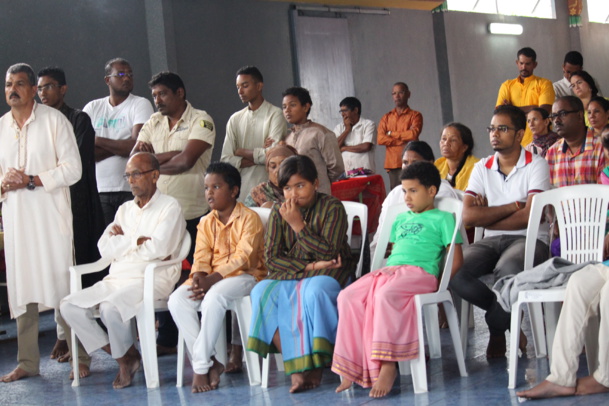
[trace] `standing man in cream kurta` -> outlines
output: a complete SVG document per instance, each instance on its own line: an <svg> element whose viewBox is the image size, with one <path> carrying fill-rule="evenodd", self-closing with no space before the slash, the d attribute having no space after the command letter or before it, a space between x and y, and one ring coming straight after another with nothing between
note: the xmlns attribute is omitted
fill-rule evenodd
<svg viewBox="0 0 609 406"><path fill-rule="evenodd" d="M263 97L262 92L264 84L261 72L255 66L246 66L237 71L236 85L241 102L249 104L246 108L233 114L228 121L221 157L221 161L227 162L239 169L242 181L241 193L238 201L243 202L250 192L252 188L268 180L268 174L265 167L266 159L266 150L282 139L286 135L287 125L280 109L266 101Z"/></svg>
<svg viewBox="0 0 609 406"><path fill-rule="evenodd" d="M72 126L62 113L55 109L36 103L34 99L37 92L36 77L31 67L25 64L16 64L9 68L6 75L5 87L6 101L12 110L0 118L0 200L2 204L5 233L5 253L10 312L12 317L17 319L18 365L13 371L0 378L4 383L39 374L40 357L38 343L38 311L58 308L60 300L69 293L69 277L68 268L73 262L72 250L73 244L72 218L69 187L81 178L81 162Z"/></svg>
<svg viewBox="0 0 609 406"><path fill-rule="evenodd" d="M132 153L140 151L153 153L160 162L160 176L157 186L161 192L177 199L182 207L186 221L186 228L191 237L191 242L196 240L197 226L201 217L210 210L205 198L204 183L205 171L211 160L212 149L216 135L213 119L205 111L194 109L186 99L185 85L177 74L170 72L160 72L152 77L148 84L151 89L154 102L158 110L143 126L138 136L136 144ZM159 324L159 334L157 338L157 354L162 355L175 353L178 339L178 332L169 312L156 313ZM193 243L187 258L191 264L195 248Z"/></svg>

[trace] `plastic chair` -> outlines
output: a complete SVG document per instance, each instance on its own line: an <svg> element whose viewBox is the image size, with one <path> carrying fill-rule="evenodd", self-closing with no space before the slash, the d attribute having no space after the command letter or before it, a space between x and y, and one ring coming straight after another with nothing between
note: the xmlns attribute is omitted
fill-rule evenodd
<svg viewBox="0 0 609 406"><path fill-rule="evenodd" d="M348 239L348 243L351 247L354 217L358 217L360 222L362 243L361 245L359 261L356 270L356 278L361 277L363 264L364 252L364 245L366 240L368 217L368 208L365 204L348 201L342 201L348 217L348 229L347 233Z"/></svg>
<svg viewBox="0 0 609 406"><path fill-rule="evenodd" d="M429 343L430 356L433 358L441 356L440 345L440 339L438 323L438 309L437 304L443 303L461 376L467 376L460 336L459 324L451 295L447 288L450 279L453 261L455 241L458 232L465 238L465 231L462 226L462 203L456 199L448 198L436 199L435 207L454 214L456 225L449 252L445 257L441 279L437 291L432 293L414 295L417 311L417 316L419 347L419 354L417 358L412 360L399 362L400 374L407 375L410 368L415 393L423 393L428 391L427 381L424 344L426 340L423 331L423 314L425 317L425 322ZM380 231L380 237L373 257L371 269L375 270L380 268L382 263L390 235L392 225L399 214L409 210L405 204L400 204L389 207L386 218Z"/></svg>
<svg viewBox="0 0 609 406"><path fill-rule="evenodd" d="M553 206L560 233L561 257L575 263L582 263L589 260L603 261L604 238L609 202L609 186L601 185L575 185L551 190L535 195L532 202L527 233L524 269L532 269L536 241L541 217L545 206ZM547 338L547 349L551 349L559 313L557 305L564 300L565 286L557 288L519 291L518 300L512 305L511 323L508 388L515 388L518 359L519 331L521 320L521 305L526 304L544 304ZM544 316L539 305L528 306L532 325L542 327L533 335L537 335L535 342L545 346L546 342L543 329ZM593 332L589 330L586 339L586 348L589 370L594 371L597 360L596 352L598 344ZM592 323L592 329L599 328ZM548 351L550 358L552 351Z"/></svg>
<svg viewBox="0 0 609 406"><path fill-rule="evenodd" d="M227 310L234 311L237 318L242 343L245 347L249 334L249 328L251 320L252 309L250 296L249 295L230 302ZM261 383L261 374L258 356L254 353L249 351L244 351L244 355L249 381L251 386L258 385ZM177 376L176 387L183 387L184 367L184 361L187 354L185 346L185 342L181 333L179 331L177 354ZM227 343L226 330L226 320L225 320L215 348L217 360L226 366ZM271 208L251 207L259 216L265 228L268 222L271 210Z"/></svg>
<svg viewBox="0 0 609 406"><path fill-rule="evenodd" d="M157 261L149 263L146 267L144 275L144 292L142 305L136 316L137 327L139 338L140 349L142 357L147 388L156 388L160 385L156 348L155 311L167 311L167 297L159 299L154 299L154 284L155 272L160 269L175 266L180 266L188 254L191 243L190 235L185 231L177 258L165 261ZM111 259L103 258L93 263L69 267L71 294L82 290L81 275L101 271L112 263ZM78 356L73 356L73 372L74 378L72 386L79 386ZM78 342L73 328L71 332L72 344L72 354L78 354Z"/></svg>

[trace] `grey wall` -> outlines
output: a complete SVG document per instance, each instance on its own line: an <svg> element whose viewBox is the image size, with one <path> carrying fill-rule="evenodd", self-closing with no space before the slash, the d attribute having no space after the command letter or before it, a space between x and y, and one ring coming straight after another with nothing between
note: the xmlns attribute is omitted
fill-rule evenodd
<svg viewBox="0 0 609 406"><path fill-rule="evenodd" d="M65 69L69 88L66 102L72 106L81 108L89 101L109 94L104 81L104 65L107 60L119 56L127 59L132 63L135 74L135 93L141 95L150 95L146 83L151 78L144 6L144 0L128 0L128 7L124 1L75 0L53 1L21 0L3 2L0 6L0 24L2 31L0 38L0 70L4 71L12 64L19 62L29 63L36 72L41 68L48 65L57 65ZM8 110L6 103L0 103L0 110L2 114Z"/></svg>

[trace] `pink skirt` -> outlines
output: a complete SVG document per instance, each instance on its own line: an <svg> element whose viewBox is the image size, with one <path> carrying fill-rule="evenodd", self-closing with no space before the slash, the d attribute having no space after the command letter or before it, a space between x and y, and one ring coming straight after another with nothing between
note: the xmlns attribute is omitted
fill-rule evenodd
<svg viewBox="0 0 609 406"><path fill-rule="evenodd" d="M436 277L415 266L403 265L383 268L366 275L343 290L338 297L338 306L339 320L332 366L334 372L366 388L371 387L378 378L382 361L394 362L412 359L418 356L419 345L415 301L413 295L437 291L438 281Z"/></svg>

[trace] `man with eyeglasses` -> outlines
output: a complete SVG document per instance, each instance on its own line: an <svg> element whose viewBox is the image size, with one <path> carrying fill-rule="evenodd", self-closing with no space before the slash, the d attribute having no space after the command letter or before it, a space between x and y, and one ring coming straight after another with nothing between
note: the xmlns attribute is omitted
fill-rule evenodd
<svg viewBox="0 0 609 406"><path fill-rule="evenodd" d="M8 68L5 78L5 97L11 110L0 118L0 195L4 226L4 245L8 296L11 317L16 318L18 351L17 355L18 365L14 370L0 378L1 382L10 382L39 374L40 356L38 343L39 325L39 310L58 309L60 300L69 293L69 278L68 267L72 265L73 230L69 193L69 186L77 182L81 175L81 163L72 127L64 115L55 109L36 103L36 76L30 65L19 63ZM59 317L57 322L64 323Z"/></svg>
<svg viewBox="0 0 609 406"><path fill-rule="evenodd" d="M135 144L139 132L145 122L149 119L153 112L152 104L145 98L133 95L133 74L131 66L127 60L120 58L116 58L107 62L105 66L105 82L109 90L109 96L89 102L83 109L89 116L96 134L95 143L96 176L98 189L104 215L104 220L106 225L113 221L117 208L123 203L133 198L127 182L122 179L122 174L129 156Z"/></svg>
<svg viewBox="0 0 609 406"><path fill-rule="evenodd" d="M80 110L69 107L64 100L68 88L64 71L57 67L45 67L38 72L38 96L43 104L57 109L65 115L72 125L76 139L82 164L82 175L79 181L70 186L70 192L73 222L75 265L84 264L94 262L100 258L96 244L104 229L104 221L96 183L94 149L95 133L88 115ZM51 358L56 359L60 362L67 362L70 355L65 335L58 323L58 339L51 353ZM87 287L100 280L104 276L97 273L83 276L83 286ZM84 369L83 374L88 375L88 359L81 359Z"/></svg>
<svg viewBox="0 0 609 406"><path fill-rule="evenodd" d="M463 222L465 226L485 228L484 238L465 248L463 265L450 282L450 288L462 298L486 311L485 319L490 331L490 336L486 354L487 358L505 357L506 346L505 331L509 329L511 317L498 303L495 295L487 285L478 279L485 274L493 274L496 280L504 276L517 274L523 270L526 234L532 198L535 194L549 189L549 169L546 160L520 147L526 124L526 116L522 110L513 106L498 106L494 113L488 131L494 154L476 163L469 180L463 203ZM545 242L548 233L540 233L535 252L534 263L538 264L547 259L548 248ZM521 334L521 351L526 352L526 338Z"/></svg>
<svg viewBox="0 0 609 406"><path fill-rule="evenodd" d="M356 97L346 97L339 103L342 122L334 128L334 132L337 136L346 171L359 168L364 168L376 172L374 156L375 152L376 125L372 120L366 119L361 117L361 103Z"/></svg>
<svg viewBox="0 0 609 406"><path fill-rule="evenodd" d="M601 137L595 137L593 129L587 129L584 120L584 107L582 101L574 96L565 96L557 99L552 106L552 113L549 117L553 122L554 130L561 138L547 150L546 159L550 167L550 174L552 187L559 187L580 184L590 184L601 183L601 173L606 166Z"/></svg>
<svg viewBox="0 0 609 406"><path fill-rule="evenodd" d="M131 328L131 320L138 312L143 300L143 284L145 268L149 263L175 257L179 253L186 226L180 203L172 197L164 194L156 187L160 174L160 165L154 155L145 152L133 155L128 161L123 177L129 183L134 199L120 206L113 221L105 230L97 245L104 258L112 258L109 274L101 281L90 287L69 295L61 301L61 313L72 328L89 355L100 348L112 355L119 365L119 371L113 383L114 389L120 389L131 385L135 372L139 369L141 357L135 346ZM155 296L168 297L180 275L180 266L176 265L156 272L154 283ZM94 310L98 310L102 321L108 330L106 334L93 317Z"/></svg>
<svg viewBox="0 0 609 406"><path fill-rule="evenodd" d="M554 89L551 81L534 75L534 70L537 66L536 53L532 48L527 47L520 49L517 53L516 64L520 74L517 78L508 80L502 83L497 97L496 106L507 105L512 105L518 107L526 114L534 108L540 107L550 112L555 96ZM531 143L533 136L530 129L526 127L524 136L522 140L522 145L525 146Z"/></svg>

